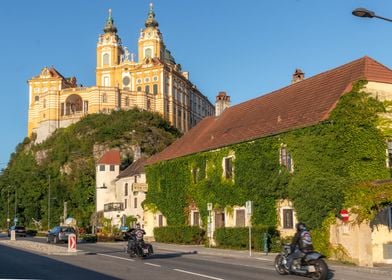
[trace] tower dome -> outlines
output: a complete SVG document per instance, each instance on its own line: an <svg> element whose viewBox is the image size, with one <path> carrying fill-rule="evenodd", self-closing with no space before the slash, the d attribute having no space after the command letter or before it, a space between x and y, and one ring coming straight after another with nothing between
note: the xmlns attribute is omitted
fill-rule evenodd
<svg viewBox="0 0 392 280"><path fill-rule="evenodd" d="M159 24L158 23L155 18L155 13L153 11L153 5L154 4L150 3L150 7L148 15L148 17L145 22L145 26L146 28L150 27L154 27L154 28L158 27Z"/></svg>

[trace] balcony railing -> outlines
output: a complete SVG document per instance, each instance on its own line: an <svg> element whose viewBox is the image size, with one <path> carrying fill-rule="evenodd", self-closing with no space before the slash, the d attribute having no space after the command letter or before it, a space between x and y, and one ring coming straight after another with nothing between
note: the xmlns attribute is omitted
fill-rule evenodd
<svg viewBox="0 0 392 280"><path fill-rule="evenodd" d="M106 203L108 204L104 204L104 212L119 211L125 210L124 209L123 203Z"/></svg>

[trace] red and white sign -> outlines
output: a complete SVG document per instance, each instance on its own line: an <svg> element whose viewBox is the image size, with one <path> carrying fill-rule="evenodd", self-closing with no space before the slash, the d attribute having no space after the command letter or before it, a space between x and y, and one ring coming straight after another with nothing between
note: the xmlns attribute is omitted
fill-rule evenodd
<svg viewBox="0 0 392 280"><path fill-rule="evenodd" d="M340 216L342 217L342 221L344 222L348 222L349 218L349 213L346 209L342 209L340 212Z"/></svg>
<svg viewBox="0 0 392 280"><path fill-rule="evenodd" d="M68 252L75 252L78 250L76 249L77 247L76 243L77 245L76 235L74 234L70 234L68 237Z"/></svg>

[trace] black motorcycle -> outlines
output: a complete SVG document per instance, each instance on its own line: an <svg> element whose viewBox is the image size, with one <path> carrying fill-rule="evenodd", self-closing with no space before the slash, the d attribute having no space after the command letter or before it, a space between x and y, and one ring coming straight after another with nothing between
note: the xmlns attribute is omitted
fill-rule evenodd
<svg viewBox="0 0 392 280"><path fill-rule="evenodd" d="M129 254L131 258L135 257L144 258L151 256L153 253L153 248L151 244L143 242L145 241L143 240L138 240L137 241L136 236L132 235L131 234L128 240L127 251L125 251Z"/></svg>
<svg viewBox="0 0 392 280"><path fill-rule="evenodd" d="M289 270L286 266L289 254L291 253L290 245L285 244L283 248L282 252L276 256L275 261L275 269L280 275L293 274L309 277L315 280L326 280L328 276L328 267L326 262L322 259L326 257L315 251L306 253L299 259L294 260L292 266L293 268L291 272Z"/></svg>

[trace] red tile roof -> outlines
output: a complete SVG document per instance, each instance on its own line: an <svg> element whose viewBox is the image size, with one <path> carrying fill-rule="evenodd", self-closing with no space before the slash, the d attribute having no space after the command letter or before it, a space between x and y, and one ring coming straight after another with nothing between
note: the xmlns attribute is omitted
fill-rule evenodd
<svg viewBox="0 0 392 280"><path fill-rule="evenodd" d="M290 130L313 125L326 120L341 96L350 90L353 82L363 79L376 82L392 83L392 71L368 56L362 58L288 86L270 93L226 109L220 116L206 118L167 148L161 152L149 158L147 164L150 164L179 157L226 146L284 132Z"/></svg>
<svg viewBox="0 0 392 280"><path fill-rule="evenodd" d="M121 162L120 153L118 150L110 150L104 154L99 161L98 164L115 165L120 165Z"/></svg>

